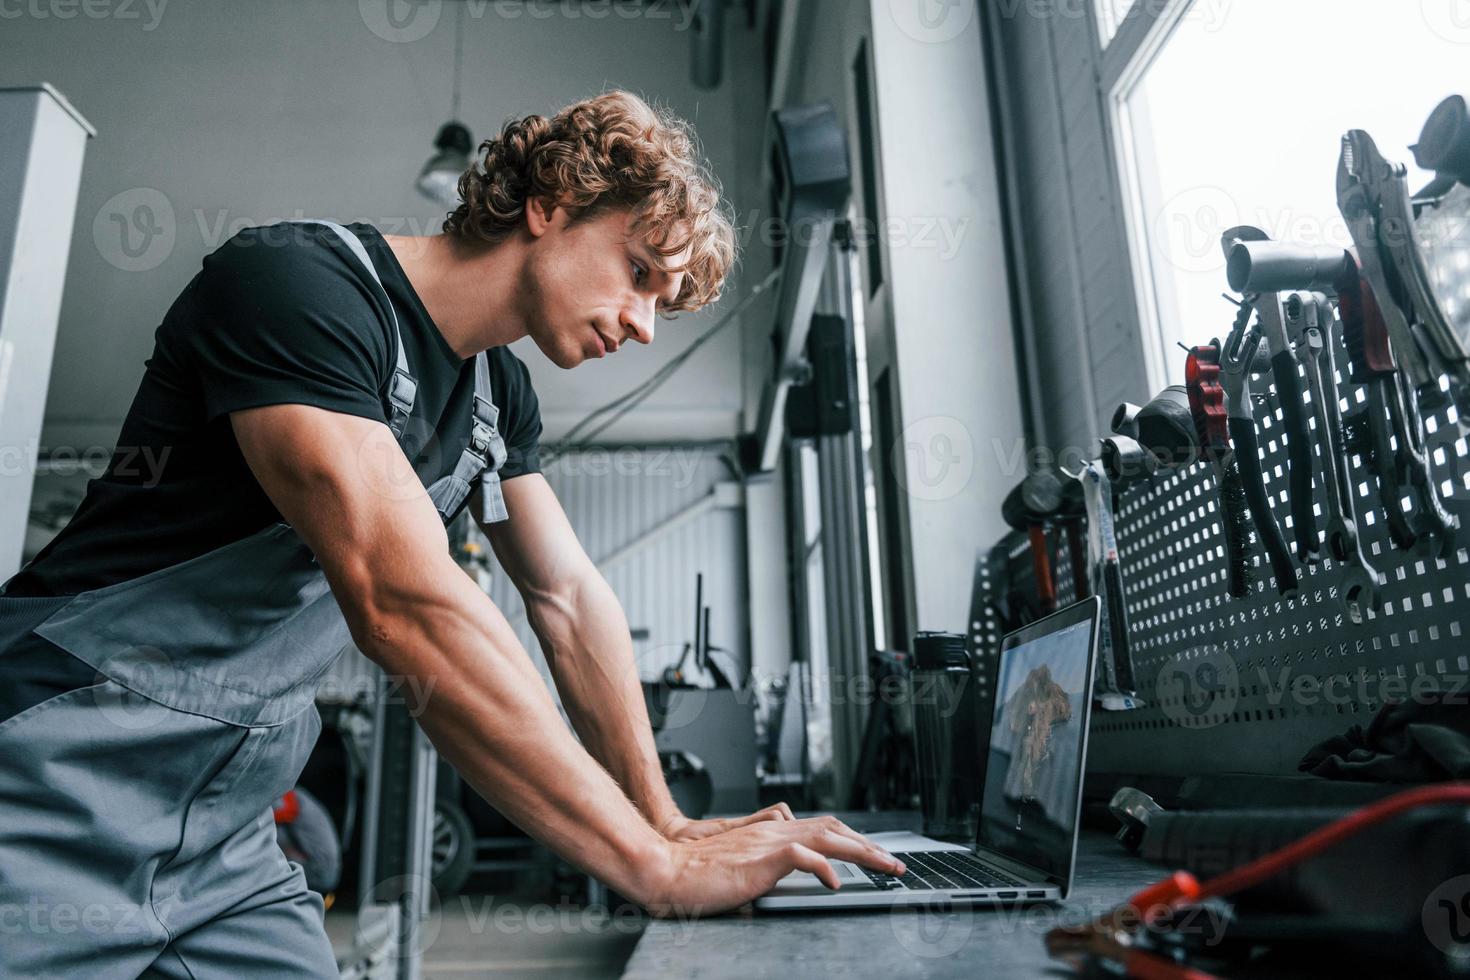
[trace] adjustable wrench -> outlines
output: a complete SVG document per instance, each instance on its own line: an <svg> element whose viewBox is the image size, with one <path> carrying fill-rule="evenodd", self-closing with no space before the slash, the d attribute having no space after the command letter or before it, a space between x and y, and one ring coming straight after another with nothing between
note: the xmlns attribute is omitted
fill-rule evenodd
<svg viewBox="0 0 1470 980"><path fill-rule="evenodd" d="M1288 294L1284 310L1299 342L1297 348L1305 368L1318 429L1323 441L1322 455L1328 517L1325 530L1327 550L1337 564L1337 593L1353 622L1362 623L1365 609L1378 609L1380 602L1379 593L1387 579L1370 564L1363 552L1355 509L1355 498L1344 451L1331 331L1334 308L1323 293L1296 292Z"/></svg>
<svg viewBox="0 0 1470 980"><path fill-rule="evenodd" d="M1298 581L1292 559L1271 509L1261 468L1259 444L1252 412L1250 381L1253 366L1261 346L1259 329L1249 326L1253 309L1247 304L1242 304L1233 328L1220 351L1220 382L1225 392L1229 433L1250 514L1259 537L1271 563L1278 591L1284 597L1296 592Z"/></svg>

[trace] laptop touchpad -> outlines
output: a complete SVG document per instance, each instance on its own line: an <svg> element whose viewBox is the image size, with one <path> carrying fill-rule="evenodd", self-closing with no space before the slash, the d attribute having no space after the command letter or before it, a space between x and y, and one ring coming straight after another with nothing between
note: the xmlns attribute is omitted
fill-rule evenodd
<svg viewBox="0 0 1470 980"><path fill-rule="evenodd" d="M787 894L830 894L830 890L814 875L800 871L794 871L783 878L777 883L775 891ZM840 885L846 889L862 886L872 887L872 883L859 867L847 862L831 860L829 862L837 874Z"/></svg>

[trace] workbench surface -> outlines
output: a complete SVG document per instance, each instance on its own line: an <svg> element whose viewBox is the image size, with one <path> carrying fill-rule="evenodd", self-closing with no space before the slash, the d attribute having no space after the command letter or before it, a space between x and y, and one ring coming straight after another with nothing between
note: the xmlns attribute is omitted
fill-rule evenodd
<svg viewBox="0 0 1470 980"><path fill-rule="evenodd" d="M1042 937L1054 925L1079 923L1124 900L1145 885L1164 877L1164 872L1126 853L1107 833L1085 830L1080 840L1076 881L1071 897L1063 905L1037 905L1007 909L959 908L944 912L909 909L807 913L754 913L749 909L704 920L654 920L649 923L623 975L626 980L747 978L866 977L974 978L991 976L1009 979L1066 975L1045 953ZM839 813L839 817L860 832L919 829L917 814Z"/></svg>

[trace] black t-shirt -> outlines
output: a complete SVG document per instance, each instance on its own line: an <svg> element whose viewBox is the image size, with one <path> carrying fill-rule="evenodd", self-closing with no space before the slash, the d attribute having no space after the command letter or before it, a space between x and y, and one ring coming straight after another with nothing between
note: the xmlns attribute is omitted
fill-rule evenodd
<svg viewBox="0 0 1470 980"><path fill-rule="evenodd" d="M165 316L106 474L89 482L83 502L66 528L5 586L7 595L69 595L121 582L200 555L254 533L282 519L250 471L234 437L228 412L272 404L299 403L386 422L391 407L387 395L397 355L391 320L380 291L341 241L322 225L281 225L243 229L210 255ZM381 234L368 223L348 225L365 245L392 303L418 393L403 445L425 487L453 470L470 436L475 361L457 357L432 321ZM524 364L505 347L488 351L493 393L508 453L502 480L539 471L539 406Z"/></svg>

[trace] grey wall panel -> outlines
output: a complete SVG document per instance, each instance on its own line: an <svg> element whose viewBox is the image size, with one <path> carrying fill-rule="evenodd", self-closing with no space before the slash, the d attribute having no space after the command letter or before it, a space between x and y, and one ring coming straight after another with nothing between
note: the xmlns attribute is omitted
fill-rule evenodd
<svg viewBox="0 0 1470 980"><path fill-rule="evenodd" d="M1038 400L1038 441L1055 448L1091 446L1117 401L1146 399L1148 384L1104 96L1100 88L1098 38L1089 16L998 16L992 6L988 20L992 48L1000 59L1002 113L1007 127L1003 137L1012 165L1019 256L1026 266L1022 302L1029 305L1032 348L1042 389Z"/></svg>
<svg viewBox="0 0 1470 980"><path fill-rule="evenodd" d="M678 660L683 643L693 639L695 573L704 573L704 602L711 607L711 644L729 649L743 669L749 662L744 510L716 506L602 570L624 607L631 629L648 631L648 638L634 643L640 676L651 680ZM585 550L596 561L608 556L709 496L731 476L717 449L690 446L665 449L593 451L562 456L545 472ZM496 571L490 590L491 598L507 617L544 676L550 676L519 595L506 576Z"/></svg>

